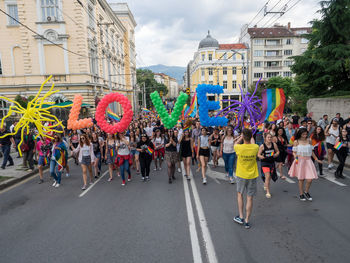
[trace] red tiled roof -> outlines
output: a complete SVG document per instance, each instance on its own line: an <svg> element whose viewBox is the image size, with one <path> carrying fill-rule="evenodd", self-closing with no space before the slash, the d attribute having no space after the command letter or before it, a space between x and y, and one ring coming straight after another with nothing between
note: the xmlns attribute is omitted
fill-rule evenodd
<svg viewBox="0 0 350 263"><path fill-rule="evenodd" d="M241 43L236 43L238 44L219 44L219 49L227 50L236 49L247 49L247 46L246 45Z"/></svg>
<svg viewBox="0 0 350 263"><path fill-rule="evenodd" d="M288 29L287 27L281 26L276 26L278 27L266 28L248 28L248 33L250 34L251 38L267 38L272 37L270 38L277 37L288 37L296 36L298 35L294 32L296 31L301 30L307 30L307 32L311 32L311 28L310 27L296 28L292 28Z"/></svg>

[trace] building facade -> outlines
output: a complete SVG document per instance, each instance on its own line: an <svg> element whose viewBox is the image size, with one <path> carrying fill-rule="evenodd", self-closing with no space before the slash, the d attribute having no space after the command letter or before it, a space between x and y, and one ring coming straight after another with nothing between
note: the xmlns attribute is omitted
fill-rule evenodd
<svg viewBox="0 0 350 263"><path fill-rule="evenodd" d="M167 87L168 91L167 96L166 94L165 98L170 99L176 99L176 98L179 94L179 84L178 84L176 79L169 76L163 73L154 73L154 78L158 83L163 84Z"/></svg>
<svg viewBox="0 0 350 263"><path fill-rule="evenodd" d="M303 34L310 33L312 29L307 27L301 28L292 28L289 22L287 26L275 25L270 28L256 28L258 27L248 28L248 34L242 32L245 36L249 36L248 38L250 42L250 49L251 69L249 73L249 84L256 83L261 76L263 81L267 81L269 78L277 76L288 77L294 77L289 67L294 63L290 56L300 55L307 49L308 41L307 39L303 38Z"/></svg>
<svg viewBox="0 0 350 263"><path fill-rule="evenodd" d="M86 107L84 111L93 114L95 110L95 102L109 92L120 92L133 101L133 86L135 82L131 74L136 70L135 60L134 29L136 24L131 13L126 4L112 8L105 0L86 0L74 1L52 0L42 1L6 0L0 2L1 8L21 23L4 15L0 15L0 95L13 99L18 94L25 97L36 94L41 84L49 75L53 75L52 81L60 92L48 99L55 102L72 101L75 94L79 94L83 96ZM31 32L20 23L32 29L35 33ZM115 109L121 113L121 109L118 105Z"/></svg>
<svg viewBox="0 0 350 263"><path fill-rule="evenodd" d="M193 61L192 59L189 63L184 77L185 85L189 86L191 94L193 95L198 84L205 84L220 85L224 87L224 93L219 96L209 95L209 99L239 99L241 92L239 86L246 92L249 67L249 55L247 46L241 43L235 44L220 44L216 39L212 38L208 31L208 35L199 44L198 50L194 54ZM224 107L230 104L229 102L223 102L223 107Z"/></svg>

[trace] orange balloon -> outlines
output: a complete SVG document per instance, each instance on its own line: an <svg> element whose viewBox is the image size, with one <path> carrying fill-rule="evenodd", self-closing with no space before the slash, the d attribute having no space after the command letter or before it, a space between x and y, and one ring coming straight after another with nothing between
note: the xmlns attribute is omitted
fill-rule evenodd
<svg viewBox="0 0 350 263"><path fill-rule="evenodd" d="M67 124L67 128L69 129L76 130L85 128L94 126L93 125L92 118L86 118L78 120L79 114L80 112L83 99L84 98L80 95L75 95L73 102L72 108L71 108L68 121Z"/></svg>

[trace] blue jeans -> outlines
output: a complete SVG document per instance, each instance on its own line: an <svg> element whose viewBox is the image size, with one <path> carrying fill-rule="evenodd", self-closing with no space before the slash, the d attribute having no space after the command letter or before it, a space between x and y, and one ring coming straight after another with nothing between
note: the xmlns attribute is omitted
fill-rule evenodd
<svg viewBox="0 0 350 263"><path fill-rule="evenodd" d="M235 161L236 153L223 153L223 157L225 165L225 170L229 175L229 177L233 177L233 168Z"/></svg>
<svg viewBox="0 0 350 263"><path fill-rule="evenodd" d="M125 174L124 176L125 170L128 174L129 176L130 174L129 160L124 160L123 164L120 167L120 173L123 181L124 179L125 181Z"/></svg>
<svg viewBox="0 0 350 263"><path fill-rule="evenodd" d="M2 145L3 160L2 167L6 167L7 161L11 162L10 163L10 164L14 164L13 160L10 154L11 145Z"/></svg>
<svg viewBox="0 0 350 263"><path fill-rule="evenodd" d="M55 160L51 160L50 163L50 173L51 175L58 184L62 183L61 182L61 173L62 172L58 171L58 166L56 161Z"/></svg>

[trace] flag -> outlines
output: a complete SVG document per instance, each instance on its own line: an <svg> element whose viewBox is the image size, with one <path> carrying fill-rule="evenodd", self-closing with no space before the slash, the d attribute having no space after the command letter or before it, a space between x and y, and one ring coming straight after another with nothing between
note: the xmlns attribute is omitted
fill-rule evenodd
<svg viewBox="0 0 350 263"><path fill-rule="evenodd" d="M117 122L121 121L120 120L120 117L116 114L109 108L107 110L107 116Z"/></svg>
<svg viewBox="0 0 350 263"><path fill-rule="evenodd" d="M153 153L153 149L152 148L148 146L147 151L151 156Z"/></svg>
<svg viewBox="0 0 350 263"><path fill-rule="evenodd" d="M262 93L262 112L260 121L263 122L267 120L268 121L275 121L283 118L283 114L285 103L285 95L283 89L265 89Z"/></svg>
<svg viewBox="0 0 350 263"><path fill-rule="evenodd" d="M190 131L191 130L191 126L189 125L183 128L183 132L188 131L186 130Z"/></svg>
<svg viewBox="0 0 350 263"><path fill-rule="evenodd" d="M110 151L110 156L113 157L114 155L114 148L111 148Z"/></svg>
<svg viewBox="0 0 350 263"><path fill-rule="evenodd" d="M55 159L58 165L58 170L59 172L63 171L63 170L66 166L66 162L65 153L63 149L61 147L60 150L55 149Z"/></svg>
<svg viewBox="0 0 350 263"><path fill-rule="evenodd" d="M189 116L191 117L195 117L197 113L197 94L195 93L193 98L192 99L191 104L189 108L189 110L185 115L185 117Z"/></svg>
<svg viewBox="0 0 350 263"><path fill-rule="evenodd" d="M337 150L338 150L342 147L343 143L339 142L333 147Z"/></svg>
<svg viewBox="0 0 350 263"><path fill-rule="evenodd" d="M289 144L293 145L295 140L295 136L293 135L290 140L289 143Z"/></svg>
<svg viewBox="0 0 350 263"><path fill-rule="evenodd" d="M142 111L146 113L151 113L151 111L146 108L142 108Z"/></svg>

